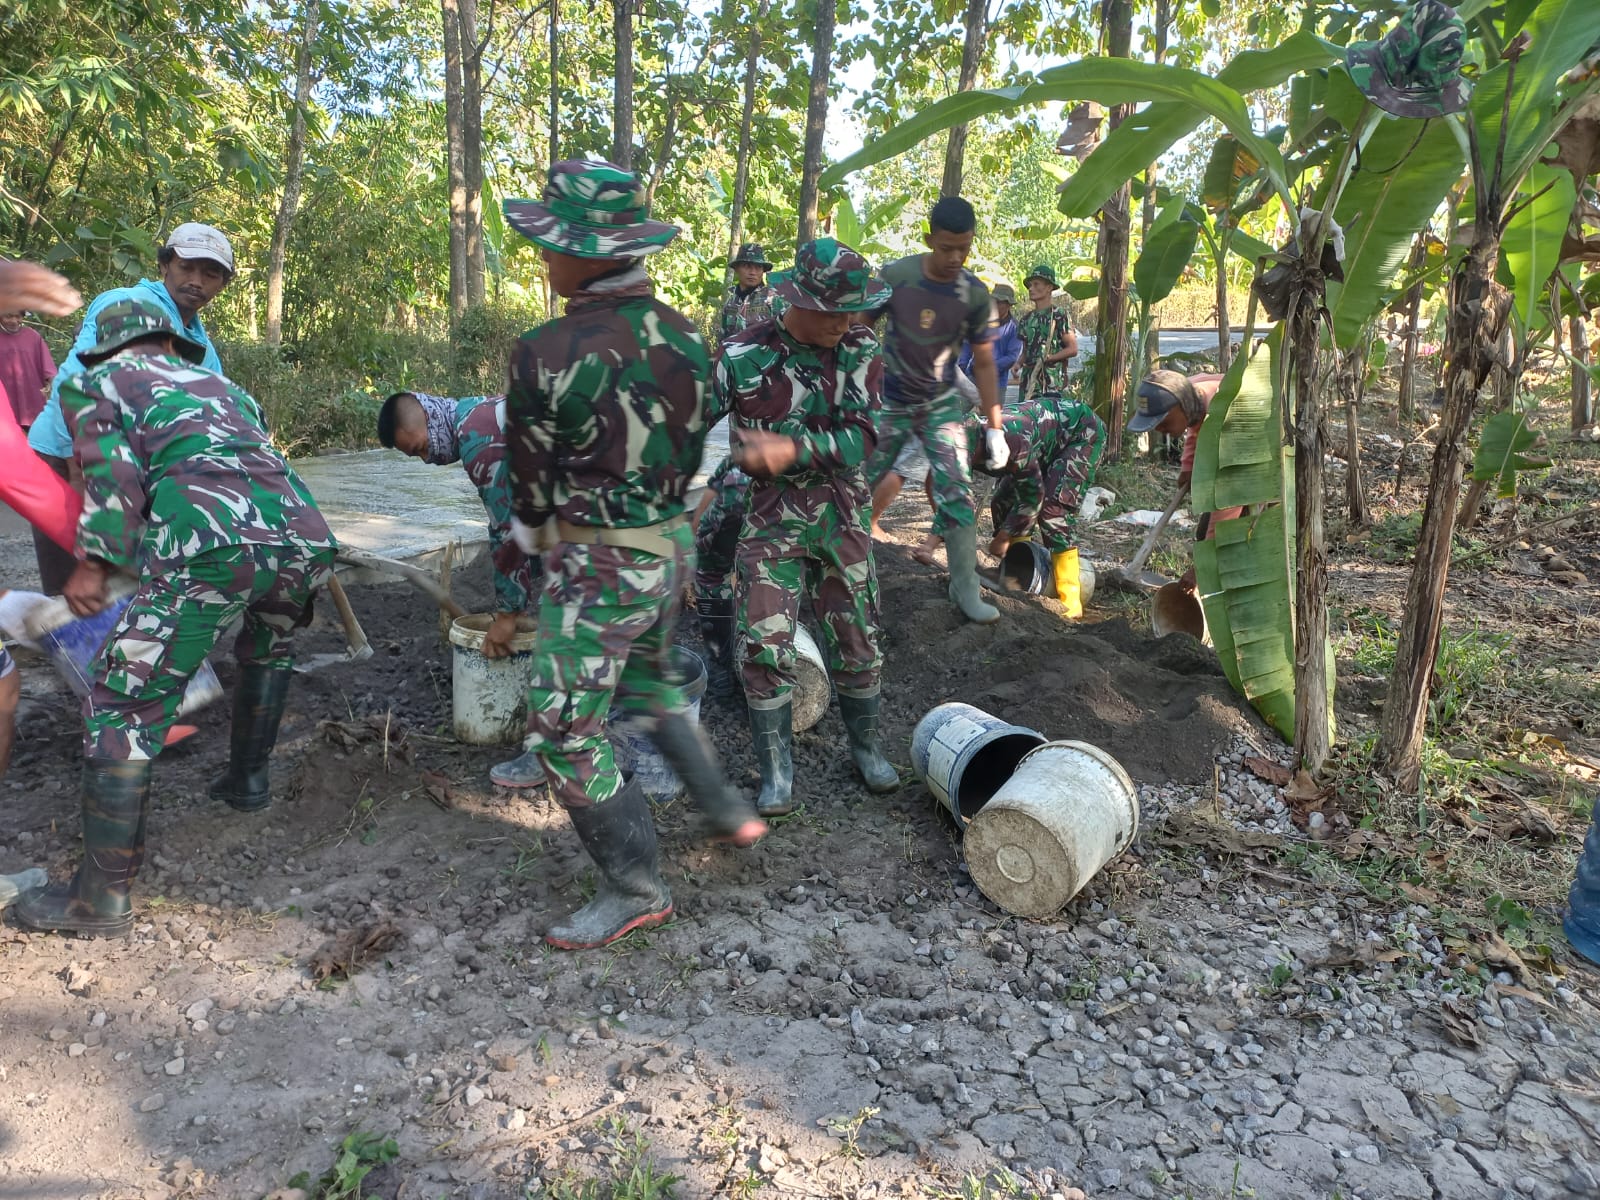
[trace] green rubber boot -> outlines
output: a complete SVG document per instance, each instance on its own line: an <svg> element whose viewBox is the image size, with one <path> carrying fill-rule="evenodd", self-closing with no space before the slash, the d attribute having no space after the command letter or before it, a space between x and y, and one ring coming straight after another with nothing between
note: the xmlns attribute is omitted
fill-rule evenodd
<svg viewBox="0 0 1600 1200"><path fill-rule="evenodd" d="M544 941L559 949L588 949L607 945L634 930L663 924L674 912L669 890L660 876L657 838L648 803L636 781L629 777L621 791L608 800L590 806L567 809L575 829L597 867L598 877L594 899L546 932Z"/></svg>
<svg viewBox="0 0 1600 1200"><path fill-rule="evenodd" d="M20 898L13 910L20 924L29 929L107 936L126 935L132 923L129 889L144 859L152 761L93 758L85 761L82 784L82 812L84 859L70 883L53 885Z"/></svg>
<svg viewBox="0 0 1600 1200"><path fill-rule="evenodd" d="M875 793L885 793L897 790L900 785L898 774L881 752L878 739L879 689L849 695L841 688L838 692L839 704L854 761L868 790Z"/></svg>
<svg viewBox="0 0 1600 1200"><path fill-rule="evenodd" d="M757 811L761 817L780 816L794 811L792 747L792 698L786 693L776 700L749 701L749 716L754 750L762 780L762 786L756 804Z"/></svg>
<svg viewBox="0 0 1600 1200"><path fill-rule="evenodd" d="M269 763L286 702L292 671L250 664L241 666L234 697L228 769L211 786L209 796L243 812L257 812L271 804Z"/></svg>
<svg viewBox="0 0 1600 1200"><path fill-rule="evenodd" d="M768 830L749 800L728 782L717 760L715 751L702 729L684 713L670 713L656 719L656 726L650 738L684 786L692 802L698 810L711 839L744 847L755 844Z"/></svg>
<svg viewBox="0 0 1600 1200"><path fill-rule="evenodd" d="M997 622L1000 617L999 610L982 599L981 586L976 572L977 528L973 526L952 526L944 530L950 576L948 595L968 620L984 624Z"/></svg>

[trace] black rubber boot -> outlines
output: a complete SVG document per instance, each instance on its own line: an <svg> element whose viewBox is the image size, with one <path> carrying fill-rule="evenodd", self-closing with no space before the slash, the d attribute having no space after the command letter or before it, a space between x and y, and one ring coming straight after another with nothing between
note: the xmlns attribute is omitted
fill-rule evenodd
<svg viewBox="0 0 1600 1200"><path fill-rule="evenodd" d="M229 763L226 772L210 787L210 796L244 812L260 811L271 804L269 763L286 702L292 671L245 664L240 670L234 697Z"/></svg>
<svg viewBox="0 0 1600 1200"><path fill-rule="evenodd" d="M594 899L545 933L545 942L560 949L587 949L607 945L634 930L663 924L674 912L669 890L660 876L657 837L647 800L638 784L630 777L616 796L592 806L567 809L575 829L597 867L598 877Z"/></svg>
<svg viewBox="0 0 1600 1200"><path fill-rule="evenodd" d="M82 811L84 859L70 883L52 885L23 897L13 908L19 923L26 928L108 936L126 935L132 923L129 889L143 862L152 761L95 758L85 761L82 784Z"/></svg>
<svg viewBox="0 0 1600 1200"><path fill-rule="evenodd" d="M780 816L794 811L792 747L792 701L786 693L779 701L749 702L749 717L754 749L762 780L762 787L756 803L757 812L763 817Z"/></svg>
<svg viewBox="0 0 1600 1200"><path fill-rule="evenodd" d="M686 715L674 713L658 718L652 740L681 782L698 811L712 840L728 842L742 847L752 845L768 831L754 807L727 779L718 762L715 751L702 729Z"/></svg>
<svg viewBox="0 0 1600 1200"><path fill-rule="evenodd" d="M701 635L706 648L707 696L719 703L729 703L737 697L739 690L732 663L735 637L734 601L730 599L697 599L696 604Z"/></svg>
<svg viewBox="0 0 1600 1200"><path fill-rule="evenodd" d="M898 774L881 752L878 740L878 721L880 694L877 690L864 694L851 695L839 689L838 699L853 759L869 792L885 793L897 790L900 785Z"/></svg>

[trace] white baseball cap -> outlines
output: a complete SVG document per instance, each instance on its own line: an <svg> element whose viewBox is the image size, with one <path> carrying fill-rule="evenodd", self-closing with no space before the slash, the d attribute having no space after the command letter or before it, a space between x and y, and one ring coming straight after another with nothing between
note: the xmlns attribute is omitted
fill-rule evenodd
<svg viewBox="0 0 1600 1200"><path fill-rule="evenodd" d="M165 245L179 257L185 259L208 259L218 262L232 274L235 268L233 251L229 240L219 229L205 224L189 222L181 224L172 231Z"/></svg>

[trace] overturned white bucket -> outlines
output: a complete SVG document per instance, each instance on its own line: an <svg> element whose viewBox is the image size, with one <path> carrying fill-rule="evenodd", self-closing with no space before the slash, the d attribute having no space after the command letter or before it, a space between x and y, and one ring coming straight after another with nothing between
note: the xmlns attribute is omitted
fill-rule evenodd
<svg viewBox="0 0 1600 1200"><path fill-rule="evenodd" d="M1023 917L1042 918L1056 914L1089 880L1131 843L1139 824L1137 789L1123 767L1105 751L1082 741L1052 741L1029 752L994 796L972 817L965 834L966 861L973 880L986 897L1007 911Z"/></svg>

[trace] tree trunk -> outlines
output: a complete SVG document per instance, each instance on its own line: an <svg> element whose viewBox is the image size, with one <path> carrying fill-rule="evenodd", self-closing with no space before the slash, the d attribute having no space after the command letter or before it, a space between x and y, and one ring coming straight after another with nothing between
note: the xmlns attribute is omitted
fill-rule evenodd
<svg viewBox="0 0 1600 1200"><path fill-rule="evenodd" d="M1327 565L1324 526L1324 476L1325 430L1318 389L1319 328L1316 315L1322 302L1320 285L1315 293L1300 291L1289 322L1290 356L1294 372L1295 528L1295 749L1300 766L1313 774L1324 766L1329 750L1329 690L1327 684ZM1302 228L1300 246L1308 241Z"/></svg>
<svg viewBox="0 0 1600 1200"><path fill-rule="evenodd" d="M1405 325L1397 406L1397 421L1402 428L1415 416L1415 382L1414 375L1418 351L1420 314L1423 290L1423 284L1418 282L1409 289L1404 300ZM1408 270L1415 271L1426 261L1428 230L1424 229L1417 235L1407 264Z"/></svg>
<svg viewBox="0 0 1600 1200"><path fill-rule="evenodd" d="M632 170L634 129L634 85L633 18L634 0L612 0L614 21L615 69L612 161L627 170Z"/></svg>
<svg viewBox="0 0 1600 1200"><path fill-rule="evenodd" d="M463 134L462 63L461 28L457 0L441 0L445 62L445 81L448 208L449 276L449 302L452 324L464 313L467 306L467 215L464 138Z"/></svg>
<svg viewBox="0 0 1600 1200"><path fill-rule="evenodd" d="M1153 17L1153 62L1157 65L1163 64L1168 46L1169 30L1171 19L1171 0L1156 0ZM1156 195L1159 167L1158 162L1151 162L1145 169L1145 185L1141 211L1141 239L1147 238L1157 215Z"/></svg>
<svg viewBox="0 0 1600 1200"><path fill-rule="evenodd" d="M1220 244L1215 285L1216 326L1218 339L1218 370L1224 373L1228 370L1231 357L1231 320L1229 312L1227 273L1227 258L1231 235L1228 214L1222 213L1217 216L1217 235Z"/></svg>
<svg viewBox="0 0 1600 1200"><path fill-rule="evenodd" d="M1094 407L1108 423L1107 459L1114 462L1120 459L1124 420L1128 350L1127 339L1128 268L1131 186L1124 182L1102 209L1100 239L1100 284L1098 296ZM1106 56L1125 58L1130 56L1132 33L1132 0L1102 0L1102 32ZM1133 112L1133 105L1116 105L1109 110L1108 128L1114 130Z"/></svg>
<svg viewBox="0 0 1600 1200"><path fill-rule="evenodd" d="M1571 430L1575 432L1581 431L1593 423L1594 415L1592 399L1591 378L1584 368L1589 362L1587 330L1583 317L1575 314L1570 318L1569 327L1572 357L1576 360L1572 366Z"/></svg>
<svg viewBox="0 0 1600 1200"><path fill-rule="evenodd" d="M1366 528L1371 522L1371 515L1365 492L1361 455L1359 421L1359 407L1364 398L1366 357L1371 345L1370 335L1362 350L1345 354L1344 386L1346 401L1346 497L1349 522L1354 529Z"/></svg>
<svg viewBox="0 0 1600 1200"><path fill-rule="evenodd" d="M834 0L816 0L813 51L805 132L803 168L799 204L797 246L816 237L819 205L819 180L823 165L824 139L835 30Z"/></svg>
<svg viewBox="0 0 1600 1200"><path fill-rule="evenodd" d="M276 347L282 343L284 275L288 243L299 204L303 182L306 118L312 83L312 53L319 22L320 0L306 0L303 11L302 35L297 49L294 105L285 163L284 188L274 222L270 245L267 278L265 342Z"/></svg>
<svg viewBox="0 0 1600 1200"><path fill-rule="evenodd" d="M975 85L982 54L987 22L987 0L967 0L964 22L964 41L957 92L969 92ZM961 193L964 170L964 155L969 126L963 124L951 127L948 136L940 196L955 196Z"/></svg>
<svg viewBox="0 0 1600 1200"><path fill-rule="evenodd" d="M735 182L730 215L730 260L737 252L743 236L743 217L747 196L758 66L762 36L762 27L770 12L771 0L760 0L751 28L750 39L746 55L740 130L736 160Z"/></svg>
<svg viewBox="0 0 1600 1200"><path fill-rule="evenodd" d="M465 196L466 299L469 306L485 303L487 266L484 239L483 201L484 173L482 162L482 59L484 47L478 38L477 0L456 0L460 22L460 36L462 55L462 131Z"/></svg>
<svg viewBox="0 0 1600 1200"><path fill-rule="evenodd" d="M1378 747L1382 767L1403 792L1415 792L1419 786L1427 704L1440 637L1465 434L1471 423L1478 392L1493 367L1510 300L1493 282L1501 240L1499 206L1480 196L1473 245L1451 281L1445 345L1444 395L1439 438L1430 469L1429 490L1408 587L1395 661L1383 710Z"/></svg>
<svg viewBox="0 0 1600 1200"><path fill-rule="evenodd" d="M548 35L549 75L548 119L548 151L549 165L552 169L559 158L560 130L560 80L559 27L560 13L559 0L550 0ZM551 280L547 275L545 289L546 317L555 315L557 297Z"/></svg>

